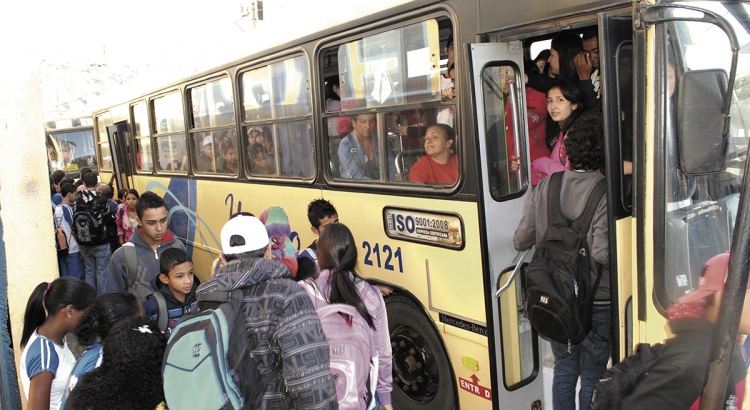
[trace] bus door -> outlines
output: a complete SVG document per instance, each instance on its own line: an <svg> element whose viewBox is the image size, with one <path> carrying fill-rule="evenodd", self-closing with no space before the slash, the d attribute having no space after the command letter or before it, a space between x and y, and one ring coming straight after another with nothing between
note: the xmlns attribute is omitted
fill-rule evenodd
<svg viewBox="0 0 750 410"><path fill-rule="evenodd" d="M527 409L542 408L543 385L542 381L538 337L524 316L521 280L512 280L513 272L519 271L524 259L513 247L513 235L521 218L525 202L531 193L528 166L526 97L524 92L523 49L520 42L505 43L470 44L472 91L475 109L475 125L479 154L480 178L479 187L484 240L483 261L485 283L488 316L487 321L490 332L489 342L492 370L494 397L502 408ZM516 157L521 167L512 165ZM501 292L497 292L505 283L509 285Z"/></svg>
<svg viewBox="0 0 750 410"><path fill-rule="evenodd" d="M132 175L130 163L130 154L128 142L127 122L123 121L111 126L107 126L107 133L112 156L116 159L113 164L113 178L116 180L117 190L124 189L128 189L133 187Z"/></svg>

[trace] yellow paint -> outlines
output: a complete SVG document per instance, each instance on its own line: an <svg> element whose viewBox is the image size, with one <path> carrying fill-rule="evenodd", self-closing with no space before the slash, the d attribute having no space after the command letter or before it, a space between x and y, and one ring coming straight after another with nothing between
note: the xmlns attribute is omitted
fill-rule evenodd
<svg viewBox="0 0 750 410"><path fill-rule="evenodd" d="M479 370L479 364L477 360L473 358L465 356L462 359L462 363L465 368L471 371L475 371Z"/></svg>

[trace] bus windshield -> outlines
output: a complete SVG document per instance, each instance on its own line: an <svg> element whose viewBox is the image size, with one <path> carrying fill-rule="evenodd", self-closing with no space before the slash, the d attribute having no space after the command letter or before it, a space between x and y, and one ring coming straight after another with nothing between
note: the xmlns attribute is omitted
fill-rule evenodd
<svg viewBox="0 0 750 410"><path fill-rule="evenodd" d="M88 123L80 121L69 121L64 125L59 121L47 121L46 143L48 155L48 164L50 172L59 169L64 171L71 177L77 177L81 168L87 167L97 171L97 161L94 146L92 120L87 118ZM67 127L62 129L57 128L58 124Z"/></svg>

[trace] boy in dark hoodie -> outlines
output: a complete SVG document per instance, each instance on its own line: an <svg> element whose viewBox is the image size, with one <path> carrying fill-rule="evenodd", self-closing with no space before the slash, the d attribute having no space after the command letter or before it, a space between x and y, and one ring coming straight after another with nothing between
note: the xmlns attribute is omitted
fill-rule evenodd
<svg viewBox="0 0 750 410"><path fill-rule="evenodd" d="M157 290L143 303L144 316L156 321L161 329L169 337L172 331L181 320L182 316L190 311L197 303L196 290L200 281L194 276L192 260L183 249L171 248L163 252L160 259L160 274L152 280L152 286ZM160 308L160 298L163 302L163 307Z"/></svg>

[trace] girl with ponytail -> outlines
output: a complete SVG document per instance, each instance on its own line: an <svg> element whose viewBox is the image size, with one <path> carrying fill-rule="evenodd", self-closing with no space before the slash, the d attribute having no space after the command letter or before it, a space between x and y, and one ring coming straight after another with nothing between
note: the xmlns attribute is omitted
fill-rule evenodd
<svg viewBox="0 0 750 410"><path fill-rule="evenodd" d="M321 232L317 245L318 262L321 272L314 280L317 287L330 304L339 303L347 304L355 307L369 325L373 332L374 347L378 355L378 377L376 391L380 403L388 410L392 410L391 400L392 382L392 354L386 309L382 294L377 288L363 280L356 271L357 257L357 248L351 231L342 223L327 225Z"/></svg>
<svg viewBox="0 0 750 410"><path fill-rule="evenodd" d="M82 280L71 277L61 277L50 283L40 283L33 291L28 301L25 313L21 342L23 349L20 365L21 380L28 402L28 410L58 409L69 376L76 362L75 357L68 347L64 336L75 329L80 318L96 297L95 289Z"/></svg>

